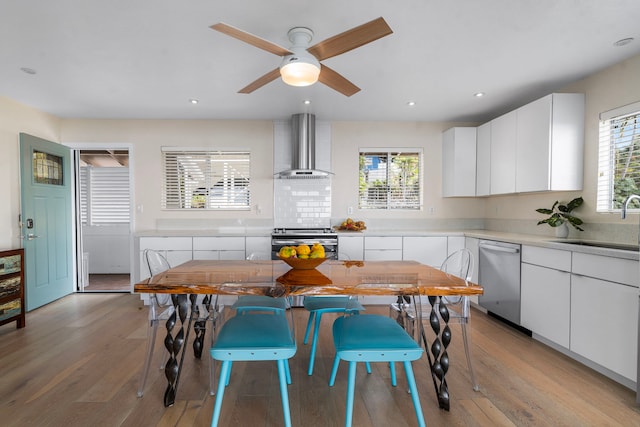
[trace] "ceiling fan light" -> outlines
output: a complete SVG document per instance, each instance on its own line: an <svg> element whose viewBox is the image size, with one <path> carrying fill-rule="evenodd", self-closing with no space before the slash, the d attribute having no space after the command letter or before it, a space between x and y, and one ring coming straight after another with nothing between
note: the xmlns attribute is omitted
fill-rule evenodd
<svg viewBox="0 0 640 427"><path fill-rule="evenodd" d="M293 86L308 86L317 82L320 72L320 67L318 61L313 58L308 58L297 55L289 55L284 58L283 63L280 68L280 73L283 81L287 84Z"/></svg>

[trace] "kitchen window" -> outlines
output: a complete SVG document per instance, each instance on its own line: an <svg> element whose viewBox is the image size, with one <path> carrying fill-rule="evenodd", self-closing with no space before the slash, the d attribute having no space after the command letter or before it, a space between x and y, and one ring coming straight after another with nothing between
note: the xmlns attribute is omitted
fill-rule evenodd
<svg viewBox="0 0 640 427"><path fill-rule="evenodd" d="M197 209L220 210L250 210L250 152L233 150L190 150L162 147L162 160L164 171L164 183L162 197L162 209Z"/></svg>
<svg viewBox="0 0 640 427"><path fill-rule="evenodd" d="M625 199L631 194L640 194L640 102L632 104L600 114L599 156L598 182L597 195L597 212L616 212L622 209ZM640 205L636 199L628 205L633 209L639 209Z"/></svg>
<svg viewBox="0 0 640 427"><path fill-rule="evenodd" d="M359 209L384 209L419 210L422 206L422 182L421 178L422 162L422 151L418 149L399 150L395 149L375 150L361 149L359 156Z"/></svg>

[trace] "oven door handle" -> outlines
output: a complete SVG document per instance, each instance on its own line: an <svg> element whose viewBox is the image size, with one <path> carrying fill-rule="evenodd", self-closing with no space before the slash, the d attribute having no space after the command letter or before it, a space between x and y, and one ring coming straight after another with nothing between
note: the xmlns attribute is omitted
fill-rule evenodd
<svg viewBox="0 0 640 427"><path fill-rule="evenodd" d="M338 242L334 241L329 241L321 239L311 239L312 241L300 239L293 239L289 240L280 239L272 241L272 245L290 245L311 244L317 242L325 246L336 246Z"/></svg>

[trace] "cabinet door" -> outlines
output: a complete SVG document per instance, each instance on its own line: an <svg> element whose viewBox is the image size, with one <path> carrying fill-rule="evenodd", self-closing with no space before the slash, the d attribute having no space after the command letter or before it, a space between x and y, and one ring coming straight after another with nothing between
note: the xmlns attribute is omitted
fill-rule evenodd
<svg viewBox="0 0 640 427"><path fill-rule="evenodd" d="M245 242L245 258L252 254L259 254L262 256L268 257L270 260L271 254L271 237L267 236L247 236Z"/></svg>
<svg viewBox="0 0 640 427"><path fill-rule="evenodd" d="M338 251L339 259L356 260L364 260L364 237L360 235L361 236L349 236L340 234L338 237Z"/></svg>
<svg viewBox="0 0 640 427"><path fill-rule="evenodd" d="M463 236L448 236L447 239L447 256L448 256L460 250L465 248L465 237Z"/></svg>
<svg viewBox="0 0 640 427"><path fill-rule="evenodd" d="M365 260L372 261L398 261L403 259L403 255L402 250L392 249L366 249L364 256Z"/></svg>
<svg viewBox="0 0 640 427"><path fill-rule="evenodd" d="M470 196L475 196L476 192L476 127L456 127L448 130L443 133L442 149L442 185L443 197Z"/></svg>
<svg viewBox="0 0 640 427"><path fill-rule="evenodd" d="M476 157L476 196L487 196L491 194L491 126L491 122L482 125L477 128Z"/></svg>
<svg viewBox="0 0 640 427"><path fill-rule="evenodd" d="M521 267L521 325L538 335L569 349L570 317L570 284L570 273L530 264L523 263Z"/></svg>
<svg viewBox="0 0 640 427"><path fill-rule="evenodd" d="M374 236L365 238L365 252L364 256L365 260L402 260L402 256L403 238L398 236Z"/></svg>
<svg viewBox="0 0 640 427"><path fill-rule="evenodd" d="M638 322L638 309L639 301L638 288L578 275L572 275L571 282L571 325L570 350L594 362L631 380L636 382L637 364Z"/></svg>
<svg viewBox="0 0 640 427"><path fill-rule="evenodd" d="M416 261L437 268L439 268L447 257L447 246L448 244L446 236L412 236L410 237L404 237L403 246L403 259Z"/></svg>
<svg viewBox="0 0 640 427"><path fill-rule="evenodd" d="M542 191L550 188L550 151L552 94L530 103L516 110L517 118L516 180L516 192Z"/></svg>
<svg viewBox="0 0 640 427"><path fill-rule="evenodd" d="M491 178L490 182L491 194L506 194L515 192L516 162L516 146L517 130L516 111L512 111L491 121Z"/></svg>

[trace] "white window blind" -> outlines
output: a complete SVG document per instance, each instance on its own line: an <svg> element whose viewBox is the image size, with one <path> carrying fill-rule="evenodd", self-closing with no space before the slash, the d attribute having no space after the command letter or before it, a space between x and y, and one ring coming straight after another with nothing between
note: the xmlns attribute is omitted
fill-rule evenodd
<svg viewBox="0 0 640 427"><path fill-rule="evenodd" d="M115 224L129 223L130 215L129 169L125 167L103 167L81 166L80 171L80 211L82 223L86 225Z"/></svg>
<svg viewBox="0 0 640 427"><path fill-rule="evenodd" d="M200 209L223 210L250 210L250 153L246 151L206 150L188 150L163 147L162 156L164 172L164 182L162 198L162 207L166 209Z"/></svg>
<svg viewBox="0 0 640 427"><path fill-rule="evenodd" d="M599 159L597 201L597 212L610 212L619 211L622 207L626 198L633 194L640 194L640 102L601 114L599 140ZM640 209L640 204L635 200L628 205L632 209Z"/></svg>
<svg viewBox="0 0 640 427"><path fill-rule="evenodd" d="M422 195L421 184L422 155L421 150L391 151L384 150L377 151L361 150L359 158L359 209L396 209L419 210L422 206L421 193Z"/></svg>

